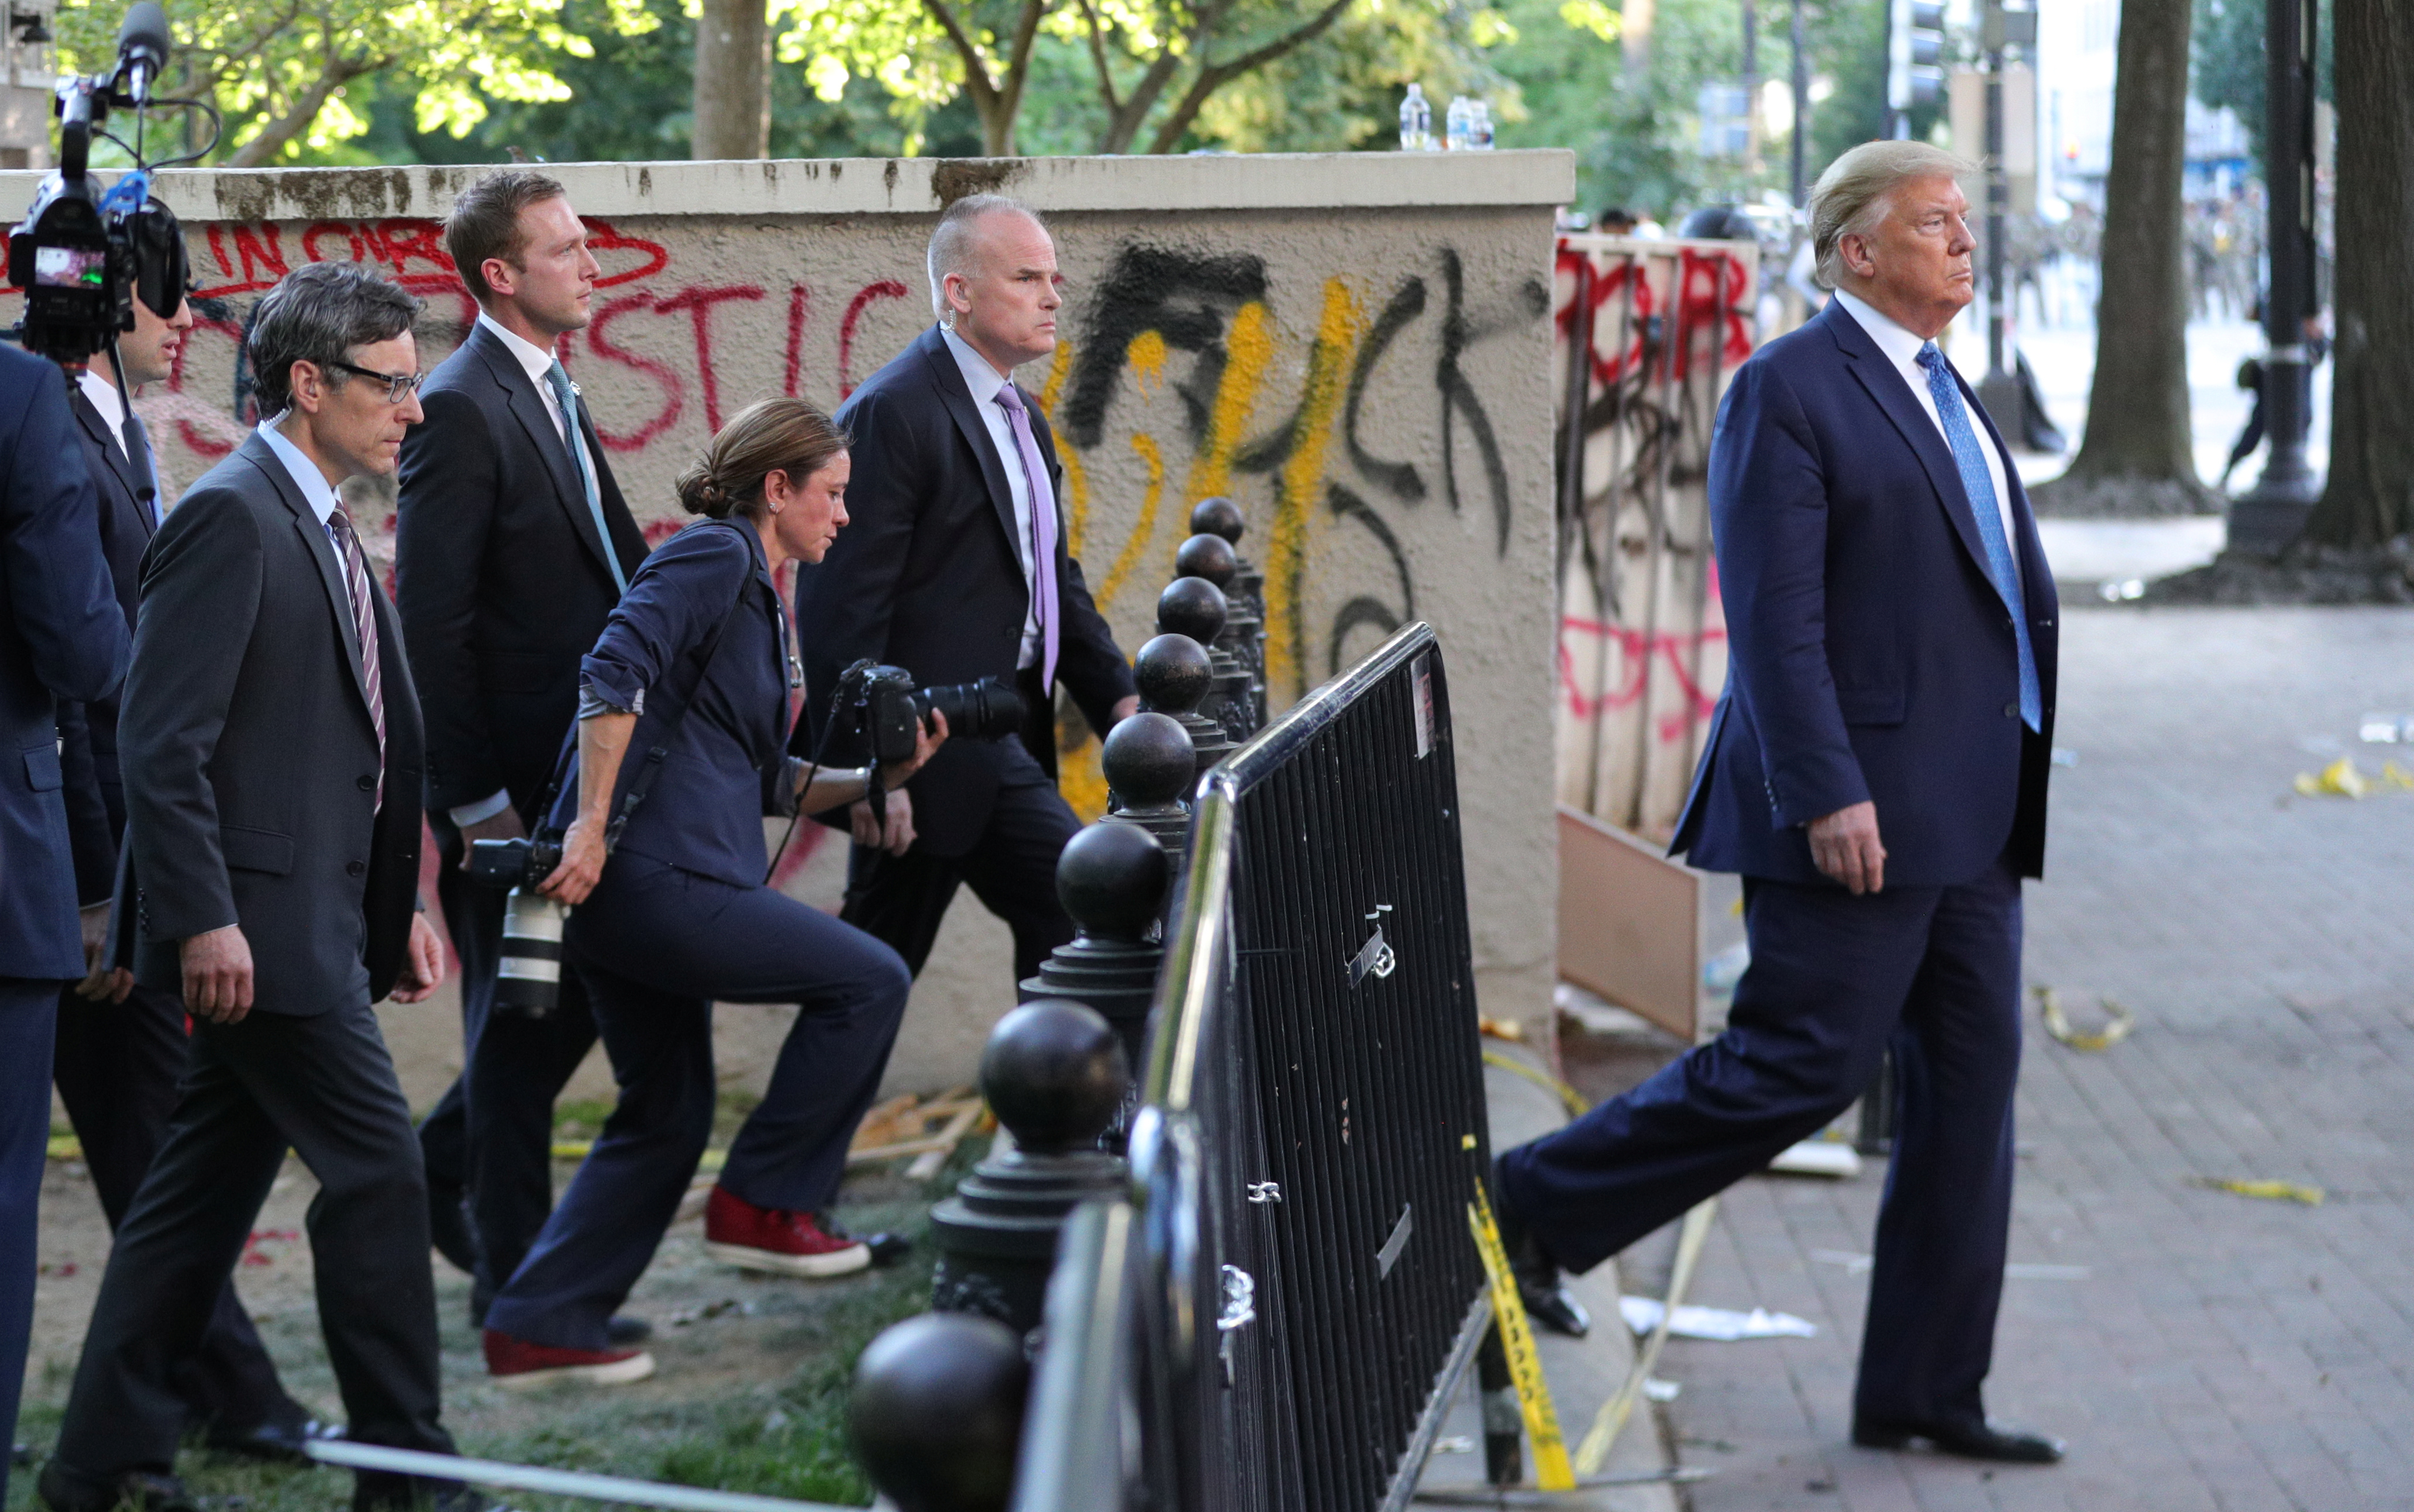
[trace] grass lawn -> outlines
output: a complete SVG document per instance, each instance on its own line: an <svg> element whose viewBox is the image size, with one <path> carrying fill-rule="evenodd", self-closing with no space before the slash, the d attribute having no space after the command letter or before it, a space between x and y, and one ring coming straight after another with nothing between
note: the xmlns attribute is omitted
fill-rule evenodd
<svg viewBox="0 0 2414 1512"><path fill-rule="evenodd" d="M443 1355L444 1419L465 1455L832 1503L868 1505L872 1492L846 1448L843 1418L847 1380L860 1350L889 1323L928 1309L931 1262L927 1210L977 1158L988 1141L966 1141L936 1180L911 1184L896 1172L863 1170L849 1178L838 1219L851 1232L899 1231L916 1238L915 1253L896 1267L828 1282L753 1276L712 1263L702 1254L700 1220L674 1226L626 1309L653 1322L657 1375L629 1386L508 1393L489 1384L467 1310L469 1280L435 1258ZM29 1384L18 1440L45 1452L53 1441L106 1240L87 1182L55 1161L44 1195L44 1282L37 1294L37 1366ZM293 1164L263 1212L256 1252L238 1271L238 1285L293 1396L322 1416L340 1420L342 1409L320 1339L300 1220L314 1184ZM188 1448L177 1466L193 1491L233 1512L319 1512L349 1506L350 1476L340 1472L258 1468ZM66 1258L76 1240L51 1223L54 1207L62 1218L89 1210L83 1259ZM35 1512L34 1475L10 1476L6 1512ZM502 1498L523 1509L591 1505L512 1492Z"/></svg>

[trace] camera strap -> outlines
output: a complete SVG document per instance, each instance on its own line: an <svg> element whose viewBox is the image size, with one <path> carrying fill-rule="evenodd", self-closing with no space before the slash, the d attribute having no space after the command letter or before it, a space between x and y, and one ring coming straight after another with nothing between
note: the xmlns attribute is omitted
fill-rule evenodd
<svg viewBox="0 0 2414 1512"><path fill-rule="evenodd" d="M604 836L607 851L613 848L629 820L639 808L665 763L671 744L702 687L726 631L743 606L755 579L749 546L749 567L730 607L703 645L694 677L683 693L676 697L645 753L637 771L631 776ZM719 524L734 531L741 528L723 521L708 521L696 527L707 528Z"/></svg>

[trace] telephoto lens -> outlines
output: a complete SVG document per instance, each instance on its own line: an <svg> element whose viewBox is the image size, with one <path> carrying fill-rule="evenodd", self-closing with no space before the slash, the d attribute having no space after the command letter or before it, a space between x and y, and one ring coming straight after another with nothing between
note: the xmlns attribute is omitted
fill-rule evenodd
<svg viewBox="0 0 2414 1512"><path fill-rule="evenodd" d="M977 682L931 687L916 691L916 702L924 712L934 710L946 715L951 738L996 740L1020 733L1025 715L1024 702L1018 690L992 678Z"/></svg>
<svg viewBox="0 0 2414 1512"><path fill-rule="evenodd" d="M508 893L494 1002L497 1008L533 1018L544 1018L558 1006L562 958L562 941L567 910L556 901L523 884Z"/></svg>

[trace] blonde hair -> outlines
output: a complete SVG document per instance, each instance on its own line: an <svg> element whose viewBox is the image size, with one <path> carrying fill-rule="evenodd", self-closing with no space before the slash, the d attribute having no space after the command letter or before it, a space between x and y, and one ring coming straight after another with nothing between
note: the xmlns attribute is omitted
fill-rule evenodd
<svg viewBox="0 0 2414 1512"><path fill-rule="evenodd" d="M1840 287L1843 272L1840 244L1843 234L1868 235L1886 215L1893 192L1913 180L1943 176L1959 180L1977 173L1976 166L1951 153L1924 142L1909 141L1874 141L1855 146L1838 157L1819 177L1809 197L1808 209L1817 283L1830 290Z"/></svg>
<svg viewBox="0 0 2414 1512"><path fill-rule="evenodd" d="M850 438L827 413L801 398L781 397L758 401L727 422L677 482L678 500L688 512L721 519L758 516L764 505L763 485L769 472L781 471L797 484L849 447Z"/></svg>

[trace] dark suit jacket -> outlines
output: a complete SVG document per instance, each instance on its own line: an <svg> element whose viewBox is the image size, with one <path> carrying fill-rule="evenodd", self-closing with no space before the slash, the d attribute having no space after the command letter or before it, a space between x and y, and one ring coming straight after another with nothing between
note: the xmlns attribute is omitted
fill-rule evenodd
<svg viewBox="0 0 2414 1512"><path fill-rule="evenodd" d="M113 888L125 817L117 743L120 699L114 693L90 702L62 701L58 727L79 898L87 905L108 901ZM69 402L85 467L97 486L100 544L129 635L135 623L140 585L140 564L155 529L150 508L139 496L148 482L121 448L99 411L80 391Z"/></svg>
<svg viewBox="0 0 2414 1512"><path fill-rule="evenodd" d="M836 417L853 438L846 525L821 565L800 567L796 580L797 631L806 671L807 699L797 738L801 754L817 739L839 672L864 656L906 668L922 687L996 678L1013 684L1030 595L1016 545L1015 519L1005 467L940 332L934 325L854 393ZM939 855L962 854L982 834L1003 775L1035 758L1052 778L1056 752L1042 710L1036 740L993 742L952 738L910 783L920 847ZM1038 399L1022 391L1058 505L1059 644L1057 675L1096 732L1110 728L1113 704L1135 690L1132 674L1086 587L1080 564L1064 545L1062 468ZM829 822L844 825L843 808Z"/></svg>
<svg viewBox="0 0 2414 1512"><path fill-rule="evenodd" d="M401 629L382 592L373 590L387 732L382 808L376 805L379 754L340 558L330 537L276 456L257 434L192 485L161 526L142 565L141 610L118 734L129 820L121 913L131 897L137 977L161 989L180 986L179 941L239 922L255 958L255 1012L305 1016L388 994L402 966L415 903L422 826L423 734Z"/></svg>
<svg viewBox="0 0 2414 1512"><path fill-rule="evenodd" d="M430 377L420 395L426 419L408 434L401 452L395 593L427 721L427 804L439 812L509 791L526 818L549 778L576 706L579 660L593 645L619 595L570 454L554 429L543 398L503 342L481 325ZM632 579L648 550L581 403L579 419L596 471L613 551Z"/></svg>
<svg viewBox="0 0 2414 1512"><path fill-rule="evenodd" d="M2019 718L2016 628L1985 568L1984 548L1950 449L1898 370L1838 301L1802 328L1770 343L1738 369L1721 408L1710 452L1709 501L1731 652L1727 683L1673 849L1700 867L1798 882L1823 882L1810 856L1805 824L1861 800L1874 800L1890 885L1954 884L1974 879L2009 850L2023 875L2041 874L2056 674L2058 600L2024 493L2004 452L2017 552L2043 699L2043 732L2031 734ZM1966 383L1963 406L2004 446Z"/></svg>
<svg viewBox="0 0 2414 1512"><path fill-rule="evenodd" d="M95 700L113 692L126 672L129 636L101 552L94 485L76 444L61 369L13 347L0 347L0 977L66 980L85 974L77 919L79 897L64 793L55 699Z"/></svg>
<svg viewBox="0 0 2414 1512"><path fill-rule="evenodd" d="M583 677L615 705L645 704L618 777L612 812L618 813L650 750L665 751L638 810L629 816L613 853L637 853L747 889L764 883L767 861L763 817L794 814L797 765L785 753L789 710L782 617L759 536L749 525L698 522L670 539L648 557L582 668ZM575 778L566 784L553 813L563 829L576 814ZM690 695L687 712L664 740L679 695ZM718 631L708 665L702 659Z"/></svg>

